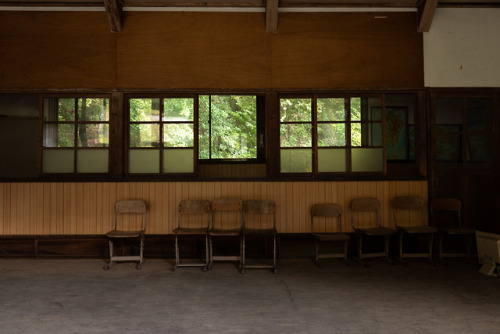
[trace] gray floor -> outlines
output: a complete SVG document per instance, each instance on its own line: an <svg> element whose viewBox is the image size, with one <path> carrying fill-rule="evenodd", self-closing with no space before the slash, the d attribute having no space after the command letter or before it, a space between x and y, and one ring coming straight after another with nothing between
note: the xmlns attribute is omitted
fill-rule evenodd
<svg viewBox="0 0 500 334"><path fill-rule="evenodd" d="M104 263L98 260L24 260L2 259L0 263L0 333L257 333L500 333L500 279L478 275L476 266L454 261L448 266L435 267L421 260L410 260L407 267L373 261L368 269L355 264L348 267L334 260L321 269L306 261L280 261L277 275L265 270L249 270L242 276L231 263L216 263L211 272L204 273L197 268L183 268L171 273L169 261L148 260L140 272L131 264L125 263L117 265L107 272L101 269Z"/></svg>

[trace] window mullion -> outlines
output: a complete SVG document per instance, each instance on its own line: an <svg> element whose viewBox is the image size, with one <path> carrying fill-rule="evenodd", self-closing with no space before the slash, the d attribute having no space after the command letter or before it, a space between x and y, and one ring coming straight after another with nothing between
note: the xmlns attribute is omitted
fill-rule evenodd
<svg viewBox="0 0 500 334"><path fill-rule="evenodd" d="M351 142L351 117L350 102L350 98L346 97L344 102L345 104L345 109L346 115L345 119L346 125L346 165L347 163L346 169L347 173L352 171L352 165L351 158L352 156L351 151L352 147Z"/></svg>

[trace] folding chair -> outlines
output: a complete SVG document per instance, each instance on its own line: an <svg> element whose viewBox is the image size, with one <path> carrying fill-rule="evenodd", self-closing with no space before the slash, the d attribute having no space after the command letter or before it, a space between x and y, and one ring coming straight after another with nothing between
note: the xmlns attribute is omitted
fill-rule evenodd
<svg viewBox="0 0 500 334"><path fill-rule="evenodd" d="M431 202L431 214L433 225L437 227L439 231L438 246L438 256L440 263L444 257L467 258L470 262L472 259L472 246L476 230L468 228L463 228L461 220L461 211L462 207L460 199L454 198L434 198ZM443 253L443 241L446 237L450 239L454 237L462 238L465 244L465 253L461 252L451 253Z"/></svg>
<svg viewBox="0 0 500 334"><path fill-rule="evenodd" d="M240 271L245 274L245 268L259 268L263 269L268 268L272 269L273 273L277 273L276 260L276 237L277 233L276 226L276 205L274 201L270 200L247 200L244 204L243 229L242 230L242 259ZM259 236L263 238L265 244L265 236L271 236L273 240L273 259L272 264L250 265L246 265L246 240L248 235ZM250 227L250 218L252 217L256 218L257 216L261 216L261 218L268 217L272 217L272 226L268 227ZM269 225L269 221L267 220L267 224L263 223L265 225Z"/></svg>
<svg viewBox="0 0 500 334"><path fill-rule="evenodd" d="M432 261L432 254L434 237L437 232L436 228L426 224L426 217L425 212L424 199L418 196L399 196L394 198L392 202L394 219L394 223L399 232L399 260L404 264L404 258L428 258L431 263ZM428 241L428 251L426 252L404 253L404 249L403 240L406 235L420 236L427 237ZM408 225L401 225L401 219L398 220L398 211L405 210L411 212L416 212L421 214L421 223L417 226L409 226L408 221L405 223Z"/></svg>
<svg viewBox="0 0 500 334"><path fill-rule="evenodd" d="M182 200L179 205L178 212L178 226L173 231L175 235L175 241L176 261L171 271L175 271L177 267L202 267L202 271L206 271L209 263L208 236L208 230L211 218L211 206L209 200ZM192 262L180 263L179 237L183 235L188 236L202 236L205 240L205 262ZM189 227L190 218L195 218L197 217L201 218L201 225L197 223L198 227ZM204 221L206 215L206 224Z"/></svg>
<svg viewBox="0 0 500 334"><path fill-rule="evenodd" d="M375 198L358 198L352 200L350 204L351 214L351 224L353 229L356 233L357 244L358 248L358 261L363 264L363 259L370 258L385 257L386 260L390 262L389 254L390 236L396 233L395 229L382 226L380 216L380 206L379 201ZM369 253L363 252L363 242L365 238L378 239L383 238L384 242L384 252L371 252ZM369 227L361 227L361 216L369 218ZM373 228L373 216L375 216L376 226Z"/></svg>
<svg viewBox="0 0 500 334"><path fill-rule="evenodd" d="M108 270L115 264L118 262L122 262L139 261L136 267L137 271L141 269L144 260L143 256L144 246L144 238L147 226L147 207L145 202L141 200L121 200L116 202L115 207L115 218L114 229L106 234L109 244L109 249L110 259L107 265L103 269ZM114 244L116 240L139 240L140 246L139 255L116 255ZM132 230L129 228L118 229L119 221L121 221L123 227L123 216L126 215L133 218L132 214L137 215L141 215L140 224L141 225L139 229ZM122 219L118 219L120 215Z"/></svg>
<svg viewBox="0 0 500 334"><path fill-rule="evenodd" d="M314 204L311 209L311 232L315 242L315 253L314 262L317 266L322 267L319 259L343 258L345 263L349 265L348 254L350 236L348 234L342 233L342 209L340 205L331 203L333 204ZM344 244L344 249L343 253L320 253L320 243L322 242L338 243L341 242ZM315 231L314 219L323 218L325 228L328 232L319 233ZM328 228L328 226L334 226L337 225L336 231L332 232L333 228Z"/></svg>
<svg viewBox="0 0 500 334"><path fill-rule="evenodd" d="M242 212L243 204L241 199L233 198L220 198L222 199L217 199L212 202L212 222L211 227L208 232L210 253L210 259L207 269L211 271L214 261L239 261L239 269L241 269L242 247L241 238L242 221L243 223ZM230 238L238 237L240 246L239 255L214 255L214 242L217 238L219 240L223 238L230 239Z"/></svg>

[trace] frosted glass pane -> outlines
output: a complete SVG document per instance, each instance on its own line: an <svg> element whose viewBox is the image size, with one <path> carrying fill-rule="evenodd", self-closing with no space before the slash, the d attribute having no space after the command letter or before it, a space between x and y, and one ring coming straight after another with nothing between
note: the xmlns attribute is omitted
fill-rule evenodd
<svg viewBox="0 0 500 334"><path fill-rule="evenodd" d="M74 173L74 150L44 150L42 160L42 171L45 173Z"/></svg>
<svg viewBox="0 0 500 334"><path fill-rule="evenodd" d="M379 148L357 148L351 150L352 158L352 172L382 172L384 167L383 154L383 149Z"/></svg>
<svg viewBox="0 0 500 334"><path fill-rule="evenodd" d="M294 149L292 150L281 150L280 154L281 156L281 173L308 173L312 172L312 149Z"/></svg>
<svg viewBox="0 0 500 334"><path fill-rule="evenodd" d="M160 157L159 155L160 151L158 150L129 150L129 173L159 173L160 165L159 159Z"/></svg>
<svg viewBox="0 0 500 334"><path fill-rule="evenodd" d="M163 150L163 173L194 173L194 149L173 149L171 150Z"/></svg>
<svg viewBox="0 0 500 334"><path fill-rule="evenodd" d="M318 172L346 172L346 154L344 149L318 149Z"/></svg>
<svg viewBox="0 0 500 334"><path fill-rule="evenodd" d="M105 150L77 150L77 173L108 173L108 165L109 153L107 149Z"/></svg>

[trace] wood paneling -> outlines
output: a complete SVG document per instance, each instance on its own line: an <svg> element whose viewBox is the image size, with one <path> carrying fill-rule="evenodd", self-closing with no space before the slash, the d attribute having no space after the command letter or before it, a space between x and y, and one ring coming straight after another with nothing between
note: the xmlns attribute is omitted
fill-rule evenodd
<svg viewBox="0 0 500 334"><path fill-rule="evenodd" d="M416 195L427 198L427 181L372 181L370 182L173 182L165 183L161 182L77 183L0 183L0 234L7 235L101 235L113 228L113 206L116 201L122 199L144 199L148 204L148 234L170 234L177 223L177 206L182 199L204 199L211 200L222 197L238 197L242 199L273 199L277 205L277 226L279 233L310 233L310 208L313 203L335 202L342 206L344 214L343 230L351 233L349 203L355 197L375 197L379 199L382 208L381 212L383 225L392 227L393 221L390 203L393 197L403 195ZM136 215L130 215L123 220L126 227L137 228L141 219ZM404 211L401 217L410 221L412 225L419 223L418 216ZM266 219L262 217L256 224L264 224ZM370 223L365 219L362 223L366 225Z"/></svg>

